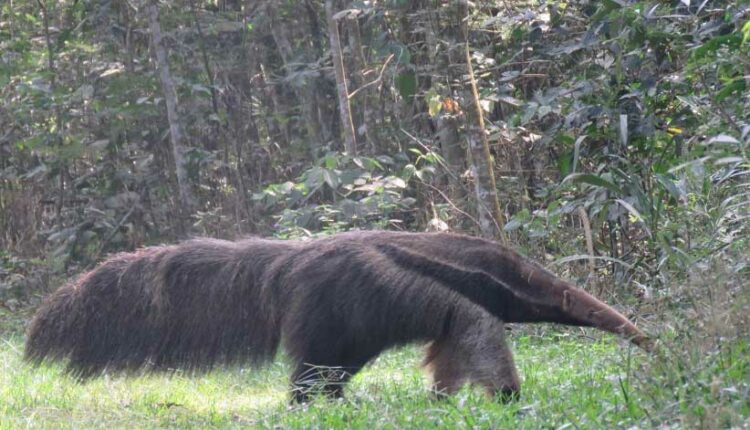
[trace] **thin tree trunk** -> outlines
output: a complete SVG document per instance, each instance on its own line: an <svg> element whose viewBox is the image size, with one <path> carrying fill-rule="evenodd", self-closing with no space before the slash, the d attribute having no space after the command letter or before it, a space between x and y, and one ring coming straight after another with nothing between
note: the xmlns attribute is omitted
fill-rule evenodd
<svg viewBox="0 0 750 430"><path fill-rule="evenodd" d="M344 136L344 146L347 153L352 156L357 156L357 146L355 130L352 117L345 72L343 62L343 58L338 28L338 24L334 18L334 8L335 10L334 0L326 0L325 6L330 42L331 55L334 67L337 91L339 102L339 110L341 123Z"/></svg>
<svg viewBox="0 0 750 430"><path fill-rule="evenodd" d="M127 0L120 0L118 4L120 10L122 22L125 29L124 43L125 51L125 67L127 72L132 74L134 71L134 59L135 55L134 53L132 35L133 37L133 27L130 4Z"/></svg>
<svg viewBox="0 0 750 430"><path fill-rule="evenodd" d="M190 7L198 37L198 43L204 70L206 74L212 103L212 109L215 119L213 122L214 139L219 139L221 126L218 98L213 71L210 62L205 42L205 38L197 11L195 0L190 0ZM228 144L224 144L224 162L228 164Z"/></svg>
<svg viewBox="0 0 750 430"><path fill-rule="evenodd" d="M349 72L349 83L353 92L362 86L365 81L363 76L364 64L364 59L362 53L362 46L359 37L359 30L356 16L348 16L343 19L344 34L346 38L345 44L348 45L349 53L345 63L345 67ZM355 130L359 137L363 136L361 132L365 124L363 121L363 107L367 89L365 89L360 97L361 102L350 98L350 103L353 120L354 123L358 124L358 129Z"/></svg>
<svg viewBox="0 0 750 430"><path fill-rule="evenodd" d="M316 87L314 79L307 77L300 87L294 89L294 93L298 99L307 132L308 146L313 157L317 157L319 148L322 144L321 129L318 116L317 95ZM295 61L290 32L290 22L283 22L279 19L280 15L274 0L267 2L268 12L272 20L271 33L278 50L278 52L284 64L286 75L291 71L291 64ZM308 56L306 54L303 61L307 60Z"/></svg>
<svg viewBox="0 0 750 430"><path fill-rule="evenodd" d="M368 78L365 73L368 66L365 58L361 32L358 16L354 15L346 19L348 42L350 53L351 74L356 87L351 93L355 93L364 86L370 85L362 90L362 94L355 98L350 94L350 102L354 100L353 109L359 110L355 115L356 121L360 124L356 131L359 136L366 139L370 154L377 154L380 148L376 115L372 106L373 93L376 87L368 84ZM377 79L376 75L370 74L369 79L370 83Z"/></svg>
<svg viewBox="0 0 750 430"><path fill-rule="evenodd" d="M49 13L44 0L36 0L43 15L43 21L48 59L48 68L50 75L50 93L55 95L57 87L57 72L55 62L54 50L50 32L50 26ZM66 190L66 180L67 166L64 160L60 158L58 153L59 172L58 199L56 205L56 222L60 228L63 223L62 216L62 210L64 206ZM63 136L63 126L62 113L59 100L55 100L54 104L55 124L55 144L58 148L62 147L64 141Z"/></svg>
<svg viewBox="0 0 750 430"><path fill-rule="evenodd" d="M317 114L317 125L319 134L320 142L331 142L333 135L331 128L332 123L331 119L335 117L335 109L331 109L330 104L326 100L329 94L328 87L328 78L322 74L314 78L311 84L313 88L313 99L315 103L315 110ZM308 30L307 33L310 38L309 44L312 50L312 58L316 60L325 55L325 36L318 22L318 14L316 8L316 3L308 0L303 2L307 17Z"/></svg>
<svg viewBox="0 0 750 430"><path fill-rule="evenodd" d="M465 190L461 183L460 178L466 167L466 151L461 145L461 137L459 132L460 122L459 117L460 111L453 98L457 85L452 85L461 78L454 73L451 64L463 62L463 50L460 42L462 38L460 21L464 19L463 15L451 16L456 22L448 26L445 33L441 33L440 14L438 10L430 10L426 16L425 31L425 42L427 46L428 63L436 66L432 71L434 76L433 81L437 83L445 83L449 97L443 97L444 105L436 119L436 130L435 135L440 146L441 152L449 171L445 179L448 185L448 194L453 201L463 200L466 196ZM440 84L436 88L444 88Z"/></svg>
<svg viewBox="0 0 750 430"><path fill-rule="evenodd" d="M179 194L179 200L182 222L191 214L194 205L194 200L187 174L186 161L184 155L184 141L182 128L178 110L178 101L174 83L170 72L167 53L162 41L162 34L159 19L159 7L156 1L152 0L147 7L152 46L156 60L156 66L158 70L162 89L165 99L170 132L170 139L175 166L175 172Z"/></svg>
<svg viewBox="0 0 750 430"><path fill-rule="evenodd" d="M288 122L283 122L278 119L287 117L287 113L284 109L284 105L281 101L276 87L269 78L269 72L262 62L259 66L259 72L258 85L263 89L262 92L263 101L262 106L268 107L268 111L264 116L270 140L277 141L280 147L289 147L291 142Z"/></svg>
<svg viewBox="0 0 750 430"><path fill-rule="evenodd" d="M485 129L484 120L472 64L469 46L468 29L468 8L466 2L462 1L461 6L466 12L460 15L466 17L462 22L462 27L464 38L465 61L470 85L470 94L466 99L467 140L472 160L472 168L474 175L476 196L478 207L478 218L482 235L489 238L499 237L503 243L507 243L507 238L503 230L504 218L499 201L489 145Z"/></svg>
<svg viewBox="0 0 750 430"><path fill-rule="evenodd" d="M260 140L252 115L252 104L248 104L250 111L245 115L243 108L244 91L241 87L233 84L230 74L226 73L223 79L223 87L227 89L222 94L223 107L227 113L227 126L228 132L226 138L231 141L234 153L234 167L229 169L233 172L233 178L236 189L235 194L236 198L235 211L237 232L240 234L244 233L244 225L249 220L250 209L247 203L247 189L243 174L243 162L242 146L245 142L250 148ZM240 79L241 83L246 83L244 73ZM250 70L254 68L248 64ZM250 131L249 135L245 131Z"/></svg>

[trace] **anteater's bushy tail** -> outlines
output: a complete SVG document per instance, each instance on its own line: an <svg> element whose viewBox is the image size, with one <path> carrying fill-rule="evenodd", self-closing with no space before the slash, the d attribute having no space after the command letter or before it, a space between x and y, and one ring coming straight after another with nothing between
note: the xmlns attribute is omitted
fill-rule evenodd
<svg viewBox="0 0 750 430"><path fill-rule="evenodd" d="M80 377L93 376L105 370L134 371L145 368L152 370L178 368L194 370L208 369L215 365L236 362L261 362L273 358L281 335L275 301L263 292L262 268L285 251L279 244L257 239L236 242L202 239L187 242L177 246L151 247L133 253L119 254L55 292L47 299L31 322L26 347L26 359L34 363L50 360L67 360L69 372Z"/></svg>

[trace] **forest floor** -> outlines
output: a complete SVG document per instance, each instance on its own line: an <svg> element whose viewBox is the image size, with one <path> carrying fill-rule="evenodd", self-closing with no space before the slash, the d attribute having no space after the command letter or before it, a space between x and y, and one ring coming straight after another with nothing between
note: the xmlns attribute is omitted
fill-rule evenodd
<svg viewBox="0 0 750 430"><path fill-rule="evenodd" d="M415 346L388 351L353 379L346 391L346 400L317 399L304 407L288 405L288 365L282 356L264 369L230 368L199 375L177 374L133 377L107 376L81 384L66 376L58 364L33 368L22 361L23 338L19 320L0 314L0 429L43 428L127 429L142 428L492 428L523 429L680 428L717 427L750 428L750 404L745 396L750 375L750 346L746 341L725 351L719 363L702 369L700 374L694 374L695 367L686 366L675 375L672 366L659 365L660 358L651 357L614 337L591 330L552 329L541 335L515 330L509 335L523 383L521 400L506 405L486 396L478 388L466 387L449 399L437 400L430 395L425 374L420 368L421 348ZM689 378L681 389L681 378Z"/></svg>

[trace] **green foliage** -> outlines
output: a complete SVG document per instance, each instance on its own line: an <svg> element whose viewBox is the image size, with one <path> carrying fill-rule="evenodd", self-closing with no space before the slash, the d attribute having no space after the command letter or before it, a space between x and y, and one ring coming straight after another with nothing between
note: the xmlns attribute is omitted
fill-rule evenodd
<svg viewBox="0 0 750 430"><path fill-rule="evenodd" d="M517 3L498 11L491 2L478 2L469 9L469 43L499 179L498 191L516 242L532 251L544 243L564 254L582 254L581 245L569 227L580 206L588 212L597 253L626 259L649 278L665 266L685 267L721 232L717 201L730 197L742 181L748 132L747 71L750 26L743 11L747 3L721 1L711 5L608 2L592 3ZM450 221L449 227L471 227L473 181L460 146L447 171L441 121L452 120L461 146L465 83L461 64L464 46L455 4L442 4L429 10L419 2L354 2L340 24L351 93L370 83L352 98L353 118L362 157L355 159L340 156L338 110L329 101L337 100L320 3L312 3L300 14L290 1L252 14L203 2L161 8L161 24L168 43L170 67L180 98L179 111L187 137L188 181L199 202L187 221L193 233L235 235L250 231L288 235L353 228L426 228L425 220ZM66 1L47 3L49 23L33 1L5 2L0 8L0 94L3 100L0 122L13 125L0 132L0 186L4 191L29 189L40 204L23 246L60 258L61 264L92 263L107 252L180 237L172 160L164 98L151 56L144 12L125 5ZM687 234L701 218L701 241ZM735 172L732 180L714 180L729 170ZM308 126L310 114L319 119L317 127ZM361 49L361 59L353 59L354 49ZM732 217L745 213L732 206Z"/></svg>
<svg viewBox="0 0 750 430"><path fill-rule="evenodd" d="M564 237L577 207L584 208L594 231L602 231L610 237L597 245L598 250L618 260L625 249L638 249L628 265L644 283L665 285L667 269L684 270L717 249L717 238L726 226L718 220L725 216L735 219L745 212L738 206L719 205L725 209L707 210L725 197L736 196L745 185L749 111L745 88L746 65L750 59L744 39L746 32L739 4L728 4L726 14L717 14L696 6L686 13L684 5L670 6L603 2L598 5L582 39L549 46L554 34L535 44L540 47L539 61L553 56L568 68L564 76L526 100L509 121L515 124L546 130L540 132L558 152L557 163L561 180L537 190L537 197L545 199L544 207L533 210L524 208L513 213L506 228L530 240L566 246L559 238ZM566 8L558 20L562 26L576 9ZM740 228L734 235L747 235L746 229ZM508 79L514 79L512 72L505 72ZM734 179L717 180L728 175ZM515 99L524 99L517 91Z"/></svg>
<svg viewBox="0 0 750 430"><path fill-rule="evenodd" d="M397 76L395 80L395 85L398 90L400 95L405 99L409 100L416 94L417 86L416 76L414 72L410 71L404 71Z"/></svg>
<svg viewBox="0 0 750 430"><path fill-rule="evenodd" d="M314 231L332 232L358 228L380 228L399 226L408 220L417 200L408 193L408 182L426 180L434 173L435 165L441 160L438 154L429 151L424 153L413 147L410 152L417 157L415 163L409 163L405 154L399 154L395 157L386 156L370 157L353 157L333 151L317 161L317 165L305 170L295 182L288 181L280 184L271 184L262 191L253 195L253 199L262 204L269 216L276 213L276 234L282 237L294 237Z"/></svg>

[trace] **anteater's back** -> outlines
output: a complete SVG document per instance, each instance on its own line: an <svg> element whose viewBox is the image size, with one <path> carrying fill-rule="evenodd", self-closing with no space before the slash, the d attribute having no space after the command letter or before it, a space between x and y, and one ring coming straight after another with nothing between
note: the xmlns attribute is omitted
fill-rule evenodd
<svg viewBox="0 0 750 430"><path fill-rule="evenodd" d="M233 242L208 239L196 239L177 246L150 247L131 253L118 254L53 293L40 308L30 325L26 347L26 358L35 363L48 359L68 359L68 368L71 373L84 377L91 376L105 369L136 370L145 367L160 369L178 368L203 369L222 363L265 360L273 356L280 339L273 307L268 305L261 286L264 269L294 246L293 243L255 239Z"/></svg>

